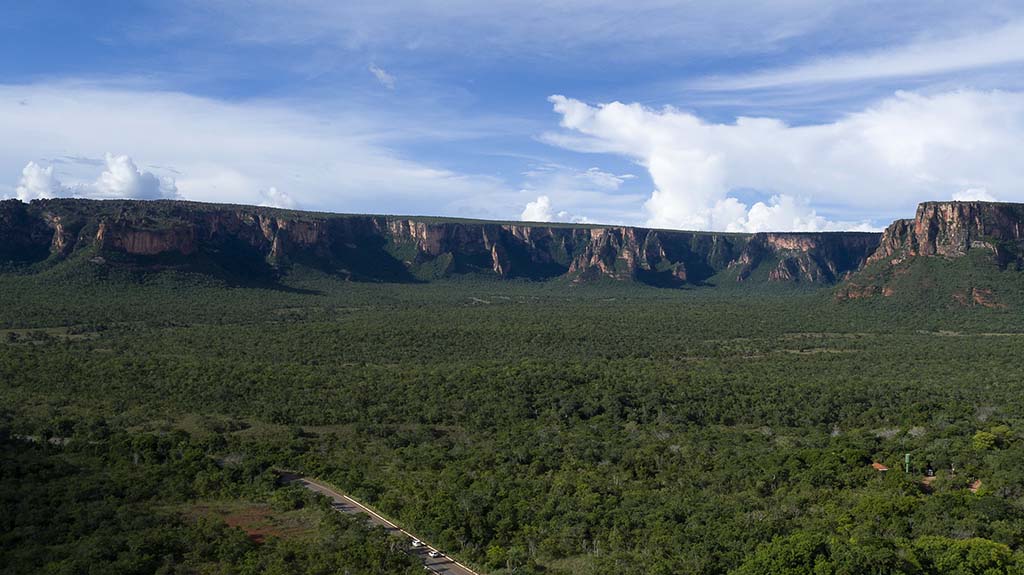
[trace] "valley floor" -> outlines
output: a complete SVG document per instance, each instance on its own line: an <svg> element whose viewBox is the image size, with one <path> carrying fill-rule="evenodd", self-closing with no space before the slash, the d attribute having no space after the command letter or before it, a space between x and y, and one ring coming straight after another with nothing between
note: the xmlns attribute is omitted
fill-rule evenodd
<svg viewBox="0 0 1024 575"><path fill-rule="evenodd" d="M830 290L660 289L611 283L587 286L459 279L415 285L347 283L311 272L290 277L283 289L232 286L184 274L157 274L133 280L0 275L0 439L21 465L2 474L0 564L10 572L61 570L60 564L115 566L117 558L66 543L57 554L37 532L65 542L90 524L88 508L58 526L18 502L67 499L68 484L106 477L114 493L95 487L96 501L183 510L204 500L248 500L288 508L303 497L263 479L279 466L322 478L485 573L582 573L1010 573L1024 566L1024 394L1024 340L1018 308L957 307L955 303L837 302ZM178 533L179 546L153 550L166 558L119 572L153 572L163 563L191 565L195 572L248 572L289 553L362 573L393 573L412 568L403 543L363 526L310 515L300 537L269 533L258 543L212 514L169 511L145 533ZM194 541L200 515L219 541L245 539L233 553L201 550ZM125 521L127 506L96 521ZM174 484L158 497L155 481ZM32 494L21 481L39 476ZM116 462L111 473L96 471L106 461Z"/></svg>

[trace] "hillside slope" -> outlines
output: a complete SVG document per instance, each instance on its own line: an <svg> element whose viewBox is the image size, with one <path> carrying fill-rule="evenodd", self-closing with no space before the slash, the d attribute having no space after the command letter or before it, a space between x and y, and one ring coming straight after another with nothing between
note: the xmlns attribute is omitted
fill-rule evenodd
<svg viewBox="0 0 1024 575"><path fill-rule="evenodd" d="M861 270L851 276L836 292L837 299L892 298L895 302L929 301L939 306L982 307L997 308L1024 302L1020 272L1024 264L1024 204L977 202L928 202L920 204L914 218L894 221L884 232L876 252L869 257Z"/></svg>

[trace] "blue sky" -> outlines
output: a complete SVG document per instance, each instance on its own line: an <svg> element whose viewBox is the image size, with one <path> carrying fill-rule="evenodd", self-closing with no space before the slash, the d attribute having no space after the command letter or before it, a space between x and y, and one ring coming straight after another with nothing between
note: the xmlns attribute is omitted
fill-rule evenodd
<svg viewBox="0 0 1024 575"><path fill-rule="evenodd" d="M0 197L167 197L330 211L443 215L513 220L579 221L734 231L872 229L911 214L918 201L966 198L1024 201L1024 162L1019 162L1024 125L1024 9L1020 2L685 2L660 0L608 1L464 1L290 2L185 0L178 2L11 2L0 9Z"/></svg>

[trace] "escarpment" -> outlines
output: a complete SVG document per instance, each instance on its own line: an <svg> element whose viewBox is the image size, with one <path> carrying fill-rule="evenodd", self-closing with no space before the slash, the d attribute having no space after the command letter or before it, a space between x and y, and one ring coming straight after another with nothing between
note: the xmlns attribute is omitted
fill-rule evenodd
<svg viewBox="0 0 1024 575"><path fill-rule="evenodd" d="M10 254L27 254L26 261L70 259L83 250L124 257L100 258L105 262L127 262L138 267L171 265L165 259L174 258L173 266L204 258L217 264L237 268L241 262L264 273L297 264L312 266L348 279L375 281L425 281L459 274L538 280L565 279L575 284L601 280L633 281L666 287L722 282L787 282L832 284L863 263L878 241L878 234L836 233L734 234L661 230L624 226L546 225L364 215L322 214L246 206L230 206L168 201L100 201L57 199L26 203L4 201L0 225L6 262L16 259Z"/></svg>
<svg viewBox="0 0 1024 575"><path fill-rule="evenodd" d="M263 273L286 273L290 266L305 265L352 280L418 282L465 274L501 279L564 280L573 283L610 280L664 286L778 283L825 285L848 283L849 298L888 293L884 286L859 283L861 269L892 266L913 257L958 257L976 249L995 256L1001 266L1020 265L1024 232L1024 205L974 202L924 203L919 207L915 219L895 221L883 234L850 232L743 234L681 231L622 226L511 223L374 215L340 215L253 207L162 201L53 199L24 204L15 200L0 202L0 265L64 262L80 254L121 256L98 258L105 262L155 268L201 261L240 270L258 269Z"/></svg>
<svg viewBox="0 0 1024 575"><path fill-rule="evenodd" d="M884 231L877 251L869 258L867 263L882 261L898 264L908 257L927 256L959 257L965 255L972 249L987 250L997 255L1003 264L1017 257L1017 246L1024 238L1024 205L1020 204L981 202L927 202L919 205L914 219L896 220Z"/></svg>
<svg viewBox="0 0 1024 575"><path fill-rule="evenodd" d="M964 306L1002 307L991 288L974 284L973 274L957 274L951 271L912 274L928 261L944 261L951 265L969 255L976 255L990 267L1001 270L1020 269L1024 264L1024 204L973 202L927 202L919 205L914 218L896 220L883 232L876 250L865 262L864 269L855 274L836 291L836 298L842 300L867 298L876 296L889 297L908 291L916 293L920 297L934 297L938 291L940 299L950 300ZM935 277L943 273L957 277Z"/></svg>
<svg viewBox="0 0 1024 575"><path fill-rule="evenodd" d="M776 263L768 269L767 280L774 281L817 283L836 283L859 268L878 245L878 234L849 232L840 234L832 233L755 233L733 265L738 271L738 280L745 281L768 260Z"/></svg>

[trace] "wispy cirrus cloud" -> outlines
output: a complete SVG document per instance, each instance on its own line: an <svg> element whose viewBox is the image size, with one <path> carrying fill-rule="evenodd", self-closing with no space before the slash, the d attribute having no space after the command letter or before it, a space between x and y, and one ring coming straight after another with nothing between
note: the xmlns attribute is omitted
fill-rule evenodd
<svg viewBox="0 0 1024 575"><path fill-rule="evenodd" d="M369 70L381 85L390 90L394 90L396 82L396 80L394 76L375 64L370 64Z"/></svg>
<svg viewBox="0 0 1024 575"><path fill-rule="evenodd" d="M789 0L771 3L751 3L738 0L701 1L683 4L662 0L637 0L627 4L614 0L492 0L484 3L471 0L397 0L375 3L298 0L285 7L271 0L244 0L245 10L239 9L239 0L201 1L204 11L215 11L219 16L194 25L206 28L227 23L225 34L235 41L252 44L303 44L330 43L346 50L378 49L385 46L413 55L458 53L461 59L521 57L562 59L601 47L614 46L616 50L600 54L602 59L657 55L683 51L691 53L749 53L772 46L803 33L833 16L842 2L826 3L809 0Z"/></svg>
<svg viewBox="0 0 1024 575"><path fill-rule="evenodd" d="M1024 63L1024 20L1018 20L998 27L950 37L934 38L863 52L850 53L818 58L786 67L739 75L704 78L686 82L689 87L716 90L741 90L821 83L857 81L942 74L995 66Z"/></svg>
<svg viewBox="0 0 1024 575"><path fill-rule="evenodd" d="M173 92L105 88L78 84L0 86L0 173L8 174L0 188L0 196L85 195L92 197L158 197L157 191L172 178L175 192L185 199L254 204L300 205L307 208L359 212L385 211L389 205L407 213L451 214L451 204L467 196L514 193L503 181L491 176L463 173L403 157L389 146L396 127L367 119L364 114L340 112L306 113L281 102L228 102ZM109 150L118 150L153 163L138 167L127 156L106 156L106 169L97 181L93 158L103 158ZM54 157L87 158L64 162L45 162ZM503 213L474 215L510 216L514 207Z"/></svg>

